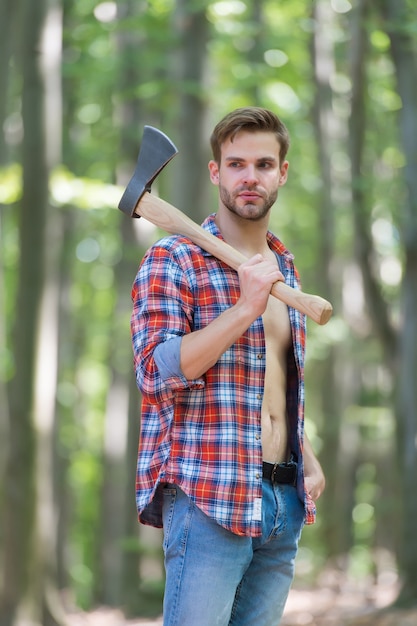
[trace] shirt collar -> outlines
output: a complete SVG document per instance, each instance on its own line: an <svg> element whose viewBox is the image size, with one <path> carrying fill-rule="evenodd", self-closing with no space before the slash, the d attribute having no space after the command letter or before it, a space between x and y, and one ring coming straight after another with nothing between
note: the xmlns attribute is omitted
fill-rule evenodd
<svg viewBox="0 0 417 626"><path fill-rule="evenodd" d="M279 238L275 236L272 232L268 230L267 235L268 244L272 250L282 256L286 257L293 262L294 256L285 246ZM212 213L206 218L202 224L203 228L208 231L215 236L224 241L224 238L221 233L215 221L216 214ZM212 255L204 250L203 255L213 256Z"/></svg>

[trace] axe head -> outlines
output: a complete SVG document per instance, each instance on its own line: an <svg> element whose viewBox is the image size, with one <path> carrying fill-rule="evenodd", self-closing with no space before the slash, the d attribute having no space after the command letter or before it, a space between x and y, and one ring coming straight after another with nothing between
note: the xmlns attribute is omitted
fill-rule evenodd
<svg viewBox="0 0 417 626"><path fill-rule="evenodd" d="M141 217L135 213L136 206L145 191L150 191L152 183L155 178L164 167L178 152L177 148L173 143L162 131L150 126L145 126L136 166L134 173L119 203L119 209L132 217Z"/></svg>

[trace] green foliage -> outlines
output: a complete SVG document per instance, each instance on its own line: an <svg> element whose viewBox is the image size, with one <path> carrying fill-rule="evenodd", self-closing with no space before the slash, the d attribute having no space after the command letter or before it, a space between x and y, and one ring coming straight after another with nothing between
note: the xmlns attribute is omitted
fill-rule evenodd
<svg viewBox="0 0 417 626"><path fill-rule="evenodd" d="M118 265L126 263L132 282L140 256L139 245L127 250L122 233L123 216L116 208L122 192L120 162L131 157L121 152L122 133L139 143L141 131L138 119L146 123L157 121L168 134L179 133L179 95L196 96L206 110L207 126L232 107L257 104L273 108L286 121L292 137L289 178L272 213L271 227L294 254L306 292L320 291L323 217L321 212L325 182L319 158L313 110L316 90L311 52L312 36L317 25L312 14L312 3L301 0L286 2L199 1L186 3L184 15L173 0L152 0L133 3L74 0L64 2L62 79L63 83L63 156L61 165L52 172L49 183L51 204L66 225L62 254L63 328L61 332L57 400L59 457L66 465L67 490L71 505L67 545L70 584L81 607L94 605L100 541L105 421L109 391L118 373L127 380L131 367L129 336L130 293L119 285ZM348 277L357 267L354 224L352 216L348 123L352 89L349 66L351 11L350 2L331 3L332 20L329 30L334 67L329 78L330 107L338 128L331 151L333 215L327 217L334 222L332 268L335 315L326 327L309 326L307 374L307 427L316 450L323 450L329 417L323 414L323 395L327 390L321 367L334 354L338 372L339 418L342 426L340 462L353 455L357 467L351 487L352 503L346 525L351 533L350 569L355 577L369 574L375 565L374 552L380 542L395 550L395 540L381 530L381 520L392 519L399 500L389 477L378 472L384 459L393 460L395 433L393 406L395 380L383 361L384 348L369 316L362 284ZM389 40L377 16L368 17L369 55L363 62L367 73L365 153L361 181L354 181L366 195L363 218L371 235L370 263L392 323L398 324L399 296L403 267L402 241L405 157L400 144L397 122L402 103L398 93ZM0 267L6 342L0 353L0 384L10 380L14 371L11 330L20 259L17 206L21 198L21 165L11 162L0 170L1 233ZM206 54L206 71L201 80L178 81L178 54L183 42L174 23L203 8L211 29ZM298 560L298 572L312 581L327 559L326 537L322 536L324 511L319 508L317 527L305 530ZM14 61L5 128L11 156L19 149L19 132L12 132L20 118L20 81ZM146 580L140 592L141 599L151 598L149 614L160 604L163 581L151 590ZM123 552L145 554L147 546L126 534L119 546ZM417 40L415 19L402 26ZM387 484L388 495L382 504L379 497ZM354 296L346 296L350 283L355 283ZM357 447L355 455L345 444L347 440Z"/></svg>
<svg viewBox="0 0 417 626"><path fill-rule="evenodd" d="M14 203L20 199L21 195L21 168L19 164L11 164L0 169L0 203L4 205Z"/></svg>

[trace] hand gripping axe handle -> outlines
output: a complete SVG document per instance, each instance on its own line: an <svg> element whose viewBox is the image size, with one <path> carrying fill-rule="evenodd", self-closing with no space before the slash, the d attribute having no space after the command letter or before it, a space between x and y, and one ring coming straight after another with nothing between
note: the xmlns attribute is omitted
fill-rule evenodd
<svg viewBox="0 0 417 626"><path fill-rule="evenodd" d="M177 154L178 150L169 138L161 131L150 126L145 126L137 163L134 173L119 203L119 209L132 217L143 217L170 234L185 236L200 247L236 270L247 258L228 244L205 230L178 209L151 193L151 186L153 181L166 164ZM271 294L286 304L305 314L320 325L325 325L332 315L332 305L320 296L308 294L292 288L281 281L277 281L272 287Z"/></svg>

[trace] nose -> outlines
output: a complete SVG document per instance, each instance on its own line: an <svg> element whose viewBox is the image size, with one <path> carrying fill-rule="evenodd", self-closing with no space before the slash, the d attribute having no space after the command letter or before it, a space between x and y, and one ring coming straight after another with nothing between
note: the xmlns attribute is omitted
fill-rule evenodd
<svg viewBox="0 0 417 626"><path fill-rule="evenodd" d="M245 169L243 173L243 183L247 185L250 185L257 184L258 180L256 169L254 165L248 165Z"/></svg>

